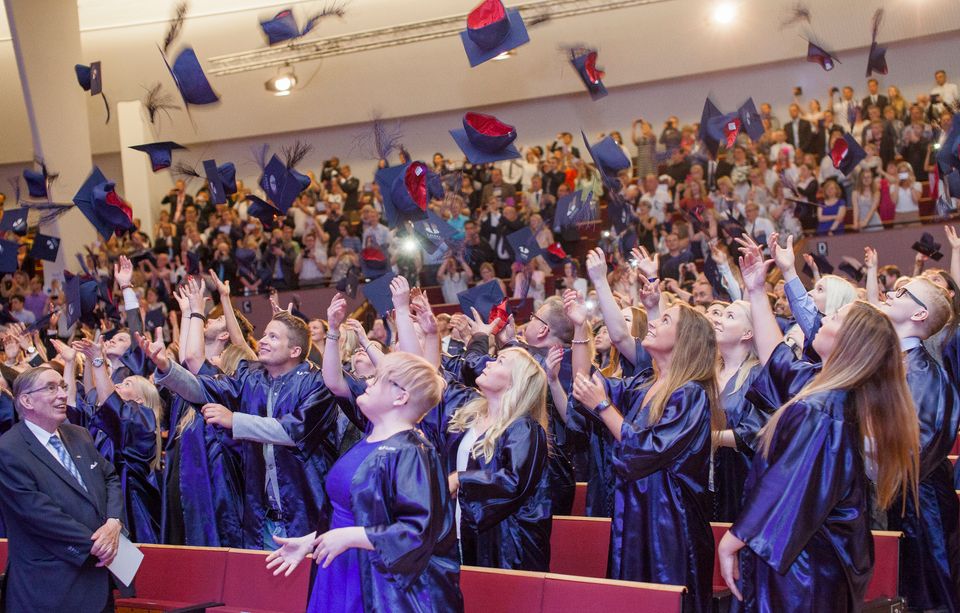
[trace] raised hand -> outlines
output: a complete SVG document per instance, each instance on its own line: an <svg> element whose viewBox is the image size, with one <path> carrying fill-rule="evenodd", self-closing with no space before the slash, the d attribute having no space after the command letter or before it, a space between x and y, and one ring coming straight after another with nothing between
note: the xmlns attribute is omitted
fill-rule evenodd
<svg viewBox="0 0 960 613"><path fill-rule="evenodd" d="M469 340L472 334L472 322L467 316L461 313L457 313L452 316L450 322L452 338L465 342Z"/></svg>
<svg viewBox="0 0 960 613"><path fill-rule="evenodd" d="M149 338L139 333L135 333L135 341L144 353L156 366L161 373L166 373L170 367L170 361L166 354L165 348L162 342L151 342Z"/></svg>
<svg viewBox="0 0 960 613"><path fill-rule="evenodd" d="M343 322L343 325L348 332L352 332L357 335L359 342L362 347L366 348L363 342L363 339L367 338L367 334L363 326L358 320L350 318Z"/></svg>
<svg viewBox="0 0 960 613"><path fill-rule="evenodd" d="M196 313L203 314L205 310L204 306L207 299L204 296L204 287L200 280L193 277L189 277L185 286L185 290L187 295L189 308L191 312Z"/></svg>
<svg viewBox="0 0 960 613"><path fill-rule="evenodd" d="M484 323L481 316L474 307L471 307L472 330L473 334L480 334L491 335L501 322L500 318L493 319L490 323Z"/></svg>
<svg viewBox="0 0 960 613"><path fill-rule="evenodd" d="M591 410L595 409L601 402L607 399L607 395L603 383L603 378L596 372L592 378L580 372L575 378L573 384L573 395L583 406Z"/></svg>
<svg viewBox="0 0 960 613"><path fill-rule="evenodd" d="M563 292L562 296L565 314L577 328L586 322L588 314L583 297L576 290L568 289Z"/></svg>
<svg viewBox="0 0 960 613"><path fill-rule="evenodd" d="M230 293L230 288L229 281L221 281L214 270L210 269L208 272L212 283L218 294L222 298L225 296L229 297Z"/></svg>
<svg viewBox="0 0 960 613"><path fill-rule="evenodd" d="M557 382L564 353L563 346L557 345L550 348L545 363L545 371L547 376L548 382L553 383Z"/></svg>
<svg viewBox="0 0 960 613"><path fill-rule="evenodd" d="M180 309L181 313L189 314L189 299L184 286L182 286L177 288L173 295Z"/></svg>
<svg viewBox="0 0 960 613"><path fill-rule="evenodd" d="M595 286L599 283L606 282L607 266L604 253L599 247L588 252L586 259L586 265L588 276Z"/></svg>
<svg viewBox="0 0 960 613"><path fill-rule="evenodd" d="M393 302L395 309L408 309L410 304L410 288L406 278L401 275L398 275L391 280L390 287Z"/></svg>
<svg viewBox="0 0 960 613"><path fill-rule="evenodd" d="M65 343L57 339L50 339L51 343L56 350L58 354L63 360L65 364L70 364L74 362L76 358L77 351Z"/></svg>
<svg viewBox="0 0 960 613"><path fill-rule="evenodd" d="M741 272L746 288L749 292L760 292L765 291L765 286L767 271L774 260L764 260L763 255L758 245L751 240L752 245L741 247L741 254L739 261Z"/></svg>
<svg viewBox="0 0 960 613"><path fill-rule="evenodd" d="M125 256L121 255L114 267L114 278L121 288L131 285L133 270L133 266L130 260Z"/></svg>
<svg viewBox="0 0 960 613"><path fill-rule="evenodd" d="M75 353L77 352L81 353L89 360L91 360L103 357L102 342L102 338L100 343L95 343L85 339L72 342L72 347Z"/></svg>
<svg viewBox="0 0 960 613"><path fill-rule="evenodd" d="M283 311L290 313L293 309L293 304L291 301L286 309L281 308L279 302L279 297L275 288L271 288L269 295L269 299L271 306L272 314L275 315Z"/></svg>
<svg viewBox="0 0 960 613"><path fill-rule="evenodd" d="M728 257L725 251L721 248L717 239L713 239L709 242L709 246L712 260L719 266L722 266L728 263Z"/></svg>
<svg viewBox="0 0 960 613"><path fill-rule="evenodd" d="M870 271L875 277L878 267L878 255L876 250L869 246L864 248L864 263L868 271Z"/></svg>
<svg viewBox="0 0 960 613"><path fill-rule="evenodd" d="M225 429L232 429L233 413L230 409L220 404L212 403L207 403L201 408L201 412L207 424L219 426Z"/></svg>
<svg viewBox="0 0 960 613"><path fill-rule="evenodd" d="M341 293L337 293L332 300L327 311L328 328L332 333L337 334L339 329L345 318L347 310L347 301L345 296Z"/></svg>
<svg viewBox="0 0 960 613"><path fill-rule="evenodd" d="M413 298L410 306L412 315L419 326L426 335L434 335L438 334L438 322L427 301L424 307L425 298L422 294Z"/></svg>
<svg viewBox="0 0 960 613"><path fill-rule="evenodd" d="M659 254L654 253L652 257L644 247L633 248L631 254L637 263L637 267L644 277L648 279L659 277Z"/></svg>
<svg viewBox="0 0 960 613"><path fill-rule="evenodd" d="M960 249L960 239L955 228L946 224L944 228L947 238L952 250L956 250Z"/></svg>

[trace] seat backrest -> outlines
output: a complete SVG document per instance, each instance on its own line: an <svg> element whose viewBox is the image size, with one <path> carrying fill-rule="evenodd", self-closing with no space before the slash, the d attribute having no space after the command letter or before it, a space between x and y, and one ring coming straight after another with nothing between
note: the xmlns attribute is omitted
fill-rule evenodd
<svg viewBox="0 0 960 613"><path fill-rule="evenodd" d="M460 585L464 597L465 613L513 613L517 611L533 613L541 611L545 573L461 566Z"/></svg>
<svg viewBox="0 0 960 613"><path fill-rule="evenodd" d="M587 482L577 482L575 485L575 492L571 515L576 516L586 516L586 504Z"/></svg>
<svg viewBox="0 0 960 613"><path fill-rule="evenodd" d="M721 574L719 561L717 553L719 542L732 525L731 523L723 522L711 522L711 526L713 533L715 544L715 556L714 560L712 585L714 590L721 589L727 589L726 583Z"/></svg>
<svg viewBox="0 0 960 613"><path fill-rule="evenodd" d="M546 575L543 591L542 611L553 613L580 613L584 611L601 611L605 613L677 613L682 612L685 587L677 586L593 578L575 577L550 573ZM524 610L517 607L516 611Z"/></svg>
<svg viewBox="0 0 960 613"><path fill-rule="evenodd" d="M899 549L902 533L890 531L873 531L875 562L872 576L864 600L868 602L881 597L894 598L898 597L899 575Z"/></svg>
<svg viewBox="0 0 960 613"><path fill-rule="evenodd" d="M299 613L307 609L310 571L312 560L304 560L289 577L273 577L273 571L266 568L265 559L269 552L234 549L230 549L227 554L226 571L221 599L227 606L254 609L268 609L272 611L288 613Z"/></svg>
<svg viewBox="0 0 960 613"><path fill-rule="evenodd" d="M8 559L8 540L4 538L5 539L0 539L0 573L2 573L6 567Z"/></svg>
<svg viewBox="0 0 960 613"><path fill-rule="evenodd" d="M161 545L140 545L144 558L134 581L137 597L144 598L198 602L220 601L226 569L227 548L180 547Z"/></svg>
<svg viewBox="0 0 960 613"><path fill-rule="evenodd" d="M552 524L550 572L585 577L605 578L609 554L611 525L611 520L607 518L600 518L561 516L554 516Z"/></svg>

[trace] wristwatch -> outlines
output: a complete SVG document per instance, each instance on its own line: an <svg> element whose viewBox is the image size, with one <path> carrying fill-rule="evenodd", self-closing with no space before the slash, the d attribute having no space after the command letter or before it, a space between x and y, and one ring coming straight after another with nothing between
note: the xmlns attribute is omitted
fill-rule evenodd
<svg viewBox="0 0 960 613"><path fill-rule="evenodd" d="M103 366L104 364L104 359L101 357L95 357L97 358L93 358L92 363L93 367L98 368Z"/></svg>
<svg viewBox="0 0 960 613"><path fill-rule="evenodd" d="M594 412L598 414L613 405L608 399L604 399L594 408Z"/></svg>
<svg viewBox="0 0 960 613"><path fill-rule="evenodd" d="M29 355L34 355L37 351L35 347L36 346L31 346L27 347L26 352Z"/></svg>

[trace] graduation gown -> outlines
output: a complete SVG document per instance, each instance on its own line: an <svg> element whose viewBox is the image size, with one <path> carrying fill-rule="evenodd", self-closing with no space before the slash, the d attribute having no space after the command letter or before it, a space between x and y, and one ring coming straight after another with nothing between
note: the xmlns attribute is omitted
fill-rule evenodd
<svg viewBox="0 0 960 613"><path fill-rule="evenodd" d="M747 544L740 552L740 571L743 602L733 600L734 611L859 611L872 573L874 561L873 542L870 530L870 485L864 467L860 430L844 390L818 393L790 405L780 417L767 457L757 452L746 484L744 505L730 532ZM817 373L820 366L796 359L789 346L780 343L750 390L750 396L758 406L780 407L800 391Z"/></svg>
<svg viewBox="0 0 960 613"><path fill-rule="evenodd" d="M365 611L391 611L454 612L463 611L463 600L459 585L460 564L458 559L453 502L449 496L446 473L435 450L419 431L410 430L398 433L383 441L360 465L352 480L351 493L351 509L358 526L363 526L374 550L360 550L360 569ZM332 507L327 502L320 517L318 534L325 532L330 523Z"/></svg>
<svg viewBox="0 0 960 613"><path fill-rule="evenodd" d="M757 365L752 367L740 387L735 390L738 374L730 378L721 393L720 399L727 421L727 429L732 430L737 443L737 448L719 447L714 454L714 498L713 521L732 522L740 511L743 493L743 487L749 473L753 451L752 445L759 431L767 421L769 415L755 408L746 397L752 383L761 371L761 366Z"/></svg>
<svg viewBox="0 0 960 613"><path fill-rule="evenodd" d="M920 455L919 510L914 506L913 496L907 496L905 513L901 517L902 500L896 500L888 512L889 529L902 531L904 536L900 549L900 592L910 608L960 610L960 509L952 480L952 464L947 457L953 445L960 419L957 390L948 378L946 372L920 344L905 352L907 382L918 414L920 427Z"/></svg>
<svg viewBox="0 0 960 613"><path fill-rule="evenodd" d="M97 408L95 394L89 403L81 399L78 392L78 407L68 409L68 417L72 423L88 429L100 454L114 465L120 477L124 500L124 516L122 520L131 541L138 543L160 544L161 495L157 476L152 467L158 444L156 435L157 423L153 409L132 401L124 401L114 392Z"/></svg>
<svg viewBox="0 0 960 613"><path fill-rule="evenodd" d="M685 601L685 611L706 613L712 610L712 583L714 556L714 539L710 525L711 505L708 487L711 446L711 417L707 392L696 382L688 382L672 393L657 424L648 425L649 406L643 402L650 386L634 380L607 379L605 384L610 402L624 412L620 441L614 445L612 462L617 481L611 540L610 576L615 579L687 586L689 596Z"/></svg>
<svg viewBox="0 0 960 613"><path fill-rule="evenodd" d="M319 521L319 514L327 499L323 486L326 474L337 456L336 424L339 408L334 397L323 382L320 370L305 362L283 375L275 378L268 375L262 363L244 361L240 362L234 375L197 376L208 402L223 404L232 411L277 419L295 445L291 447L273 445L282 516L277 523L283 526L287 535L305 534L315 529ZM263 532L269 506L266 490L267 470L263 444L251 441L241 441L241 454L244 478L243 531L244 548L260 549L263 545Z"/></svg>

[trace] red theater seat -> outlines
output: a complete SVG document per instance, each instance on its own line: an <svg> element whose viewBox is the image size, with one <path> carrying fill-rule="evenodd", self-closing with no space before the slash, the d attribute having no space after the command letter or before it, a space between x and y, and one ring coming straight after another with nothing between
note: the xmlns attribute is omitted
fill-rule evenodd
<svg viewBox="0 0 960 613"><path fill-rule="evenodd" d="M230 549L227 554L226 571L221 599L227 606L215 608L211 613L299 613L307 609L308 593L311 560L304 560L290 577L274 577L271 571L265 568L265 558L268 552Z"/></svg>
<svg viewBox="0 0 960 613"><path fill-rule="evenodd" d="M546 575L543 590L542 611L553 613L581 613L587 611L596 611L606 613L681 613L685 588L681 586L676 586L593 578L575 577L550 573ZM517 607L515 611L527 610Z"/></svg>
<svg viewBox="0 0 960 613"><path fill-rule="evenodd" d="M0 539L0 573L6 572L5 571L8 559L8 539Z"/></svg>
<svg viewBox="0 0 960 613"><path fill-rule="evenodd" d="M134 581L136 598L117 598L116 605L118 613L126 611L166 611L206 603L211 607L222 603L221 598L225 576L228 549L222 548L178 547L161 545L139 545L145 557Z"/></svg>
<svg viewBox="0 0 960 613"><path fill-rule="evenodd" d="M727 598L731 593L724 580L721 574L719 561L716 551L720 541L732 524L724 522L711 522L711 526L713 533L715 544L715 553L712 584L713 594L713 598L716 600Z"/></svg>
<svg viewBox="0 0 960 613"><path fill-rule="evenodd" d="M575 492L571 515L576 516L586 516L586 506L587 482L577 482L575 485Z"/></svg>
<svg viewBox="0 0 960 613"><path fill-rule="evenodd" d="M465 613L513 613L519 611L531 613L541 611L545 573L541 573L461 566L460 582L465 604Z"/></svg>
<svg viewBox="0 0 960 613"><path fill-rule="evenodd" d="M550 572L584 577L605 578L606 574L610 541L611 523L610 518L599 518L555 516L552 521Z"/></svg>
<svg viewBox="0 0 960 613"><path fill-rule="evenodd" d="M897 600L899 583L899 549L902 533L891 531L873 531L875 558L873 574L865 596L865 602L870 602L878 600Z"/></svg>

